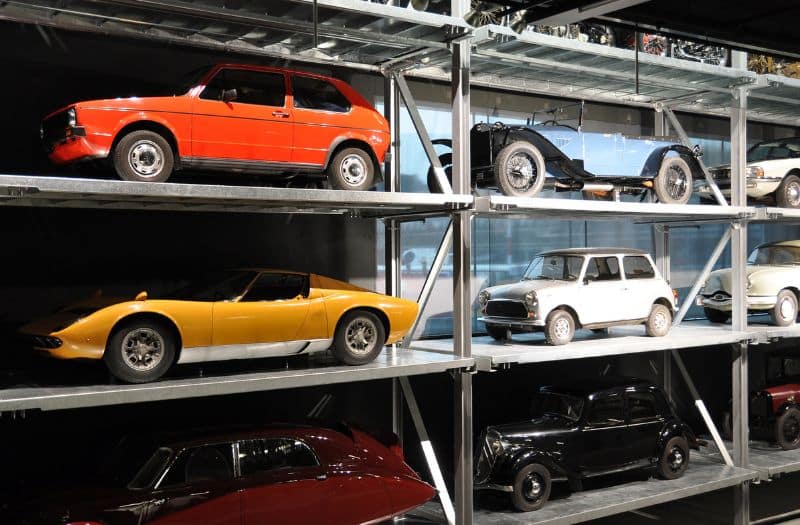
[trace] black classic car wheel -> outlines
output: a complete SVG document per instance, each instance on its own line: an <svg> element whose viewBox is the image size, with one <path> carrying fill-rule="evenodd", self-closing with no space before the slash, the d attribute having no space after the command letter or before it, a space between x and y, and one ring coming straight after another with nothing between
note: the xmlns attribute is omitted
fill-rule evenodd
<svg viewBox="0 0 800 525"><path fill-rule="evenodd" d="M534 463L526 466L518 471L514 478L512 501L514 507L521 511L525 512L537 510L542 507L549 498L551 490L551 477L547 468L540 464Z"/></svg>
<svg viewBox="0 0 800 525"><path fill-rule="evenodd" d="M492 338L498 341L504 341L508 339L508 329L505 327L487 324L486 326L487 332Z"/></svg>
<svg viewBox="0 0 800 525"><path fill-rule="evenodd" d="M559 309L553 311L548 315L545 326L545 335L548 343L554 345L561 345L569 343L573 338L575 330L575 319L568 311Z"/></svg>
<svg viewBox="0 0 800 525"><path fill-rule="evenodd" d="M452 153L445 153L439 156L439 160L445 172L448 182L452 185ZM430 166L427 175L427 185L430 193L442 193L436 178L433 167Z"/></svg>
<svg viewBox="0 0 800 525"><path fill-rule="evenodd" d="M344 315L340 321L335 334L333 350L336 357L339 361L349 365L361 365L373 361L383 348L386 336L383 324L377 316L371 312L364 310L354 310Z"/></svg>
<svg viewBox="0 0 800 525"><path fill-rule="evenodd" d="M519 197L533 197L539 193L544 185L546 169L544 159L539 150L529 143L524 141L515 141L503 148L497 156L495 164L495 182L497 186L504 195Z"/></svg>
<svg viewBox="0 0 800 525"><path fill-rule="evenodd" d="M666 157L662 162L658 173L654 181L654 190L657 197L660 202L670 204L685 204L691 196L693 185L693 179L691 169L686 161L677 155L672 157Z"/></svg>
<svg viewBox="0 0 800 525"><path fill-rule="evenodd" d="M776 441L783 449L788 450L796 449L800 444L800 410L796 407L790 407L776 419Z"/></svg>
<svg viewBox="0 0 800 525"><path fill-rule="evenodd" d="M793 175L787 175L782 181L775 193L777 206L788 208L796 208L800 207L800 177Z"/></svg>
<svg viewBox="0 0 800 525"><path fill-rule="evenodd" d="M688 467L690 451L687 440L683 437L672 437L666 444L661 454L658 464L658 472L660 478L667 479L675 479L681 477Z"/></svg>
<svg viewBox="0 0 800 525"><path fill-rule="evenodd" d="M650 313L645 325L647 335L653 337L659 337L664 336L670 331L672 320L672 313L665 305L656 303L652 305Z"/></svg>
<svg viewBox="0 0 800 525"><path fill-rule="evenodd" d="M724 323L728 321L731 316L730 312L723 311L711 308L704 307L704 312L708 320L713 323Z"/></svg>
<svg viewBox="0 0 800 525"><path fill-rule="evenodd" d="M367 152L359 148L345 148L337 153L331 161L328 167L327 174L330 185L333 189L342 190L369 190L374 184L374 166L372 160Z"/></svg>
<svg viewBox="0 0 800 525"><path fill-rule="evenodd" d="M143 383L153 381L161 377L173 364L176 348L175 339L170 329L165 325L154 320L145 319L132 321L123 325L116 329L109 339L103 358L106 365L112 375L121 380L130 383Z"/></svg>
<svg viewBox="0 0 800 525"><path fill-rule="evenodd" d="M778 326L789 326L795 323L798 313L798 307L797 298L791 290L785 289L779 292L776 303L770 313L773 323Z"/></svg>
<svg viewBox="0 0 800 525"><path fill-rule="evenodd" d="M174 164L174 155L170 145L160 134L147 130L137 130L123 136L114 148L112 158L115 170L120 178L127 181L142 182L163 182L167 180L172 172Z"/></svg>

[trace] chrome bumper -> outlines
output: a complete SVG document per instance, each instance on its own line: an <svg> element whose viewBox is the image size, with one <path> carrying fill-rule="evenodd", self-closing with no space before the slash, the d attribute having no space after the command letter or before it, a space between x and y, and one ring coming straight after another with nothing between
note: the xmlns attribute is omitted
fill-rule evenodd
<svg viewBox="0 0 800 525"><path fill-rule="evenodd" d="M526 319L491 316L478 317L477 320L486 323L499 326L504 326L513 328L517 327L522 328L543 327L545 324L544 320L538 319Z"/></svg>
<svg viewBox="0 0 800 525"><path fill-rule="evenodd" d="M724 300L715 299L713 296L709 297L697 296L696 303L699 306L727 312L732 311L732 298L722 299ZM773 308L777 301L777 296L747 296L747 306L748 310L767 310Z"/></svg>

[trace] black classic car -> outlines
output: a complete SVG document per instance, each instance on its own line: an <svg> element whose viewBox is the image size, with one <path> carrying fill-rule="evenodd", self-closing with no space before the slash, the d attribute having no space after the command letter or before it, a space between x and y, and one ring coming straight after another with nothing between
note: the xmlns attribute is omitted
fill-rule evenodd
<svg viewBox="0 0 800 525"><path fill-rule="evenodd" d="M532 511L541 508L549 498L552 481L567 481L572 490L582 490L582 479L634 469L651 469L662 479L680 478L688 467L690 449L699 447L699 442L689 427L681 421L660 389L647 381L633 378L605 377L576 385L542 387L533 402L534 419L525 421L488 427L481 435L476 447L475 490L494 490L509 493L514 507L521 511Z"/></svg>

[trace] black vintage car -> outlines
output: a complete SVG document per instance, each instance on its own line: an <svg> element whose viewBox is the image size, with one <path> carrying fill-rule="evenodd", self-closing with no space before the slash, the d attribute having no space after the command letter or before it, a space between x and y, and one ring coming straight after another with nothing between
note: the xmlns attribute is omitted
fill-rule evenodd
<svg viewBox="0 0 800 525"><path fill-rule="evenodd" d="M567 481L572 490L582 490L582 479L634 469L652 469L661 479L679 478L688 468L690 449L699 447L699 442L689 427L680 420L660 389L647 381L633 378L608 377L569 386L542 387L533 402L534 419L521 422L488 427L481 435L476 447L475 490L494 490L509 493L514 507L521 511L533 511L543 506L549 497L552 481Z"/></svg>

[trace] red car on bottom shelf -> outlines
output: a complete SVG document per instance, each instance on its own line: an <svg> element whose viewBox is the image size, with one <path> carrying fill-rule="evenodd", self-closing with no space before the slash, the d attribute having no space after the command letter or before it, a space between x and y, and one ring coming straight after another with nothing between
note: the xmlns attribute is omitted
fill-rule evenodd
<svg viewBox="0 0 800 525"><path fill-rule="evenodd" d="M47 524L96 525L225 525L310 524L342 525L376 523L402 514L430 500L436 492L404 462L401 449L395 444L383 444L370 435L343 425L334 427L278 426L166 436L152 442L148 439L126 439L117 448L100 475L96 487L72 488L67 492L53 493L6 516L0 515L0 522L30 525Z"/></svg>

